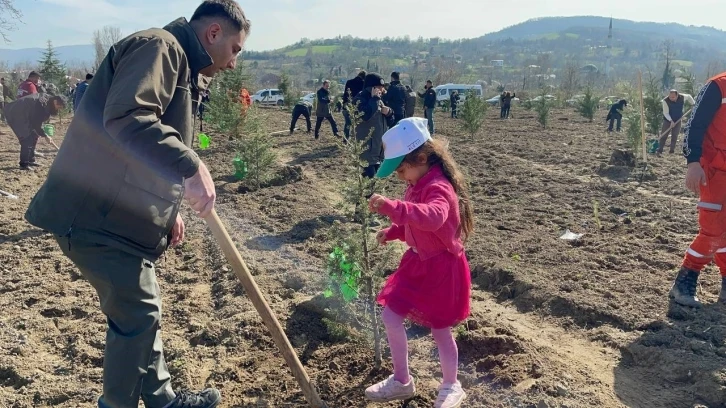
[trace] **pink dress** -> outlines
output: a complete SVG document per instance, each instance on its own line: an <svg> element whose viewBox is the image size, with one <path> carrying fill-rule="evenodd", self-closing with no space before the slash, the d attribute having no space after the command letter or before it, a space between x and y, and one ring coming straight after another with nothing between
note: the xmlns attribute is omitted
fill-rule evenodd
<svg viewBox="0 0 726 408"><path fill-rule="evenodd" d="M389 217L393 225L386 230L386 240L403 240L411 247L404 255L397 270L388 279L378 297L378 302L396 313L424 326L435 329L451 327L461 322L469 316L471 284L470 271L458 229L460 222L458 199L453 187L443 173L439 165L435 165L414 185L407 188L404 201L386 199L379 209L380 213Z"/></svg>

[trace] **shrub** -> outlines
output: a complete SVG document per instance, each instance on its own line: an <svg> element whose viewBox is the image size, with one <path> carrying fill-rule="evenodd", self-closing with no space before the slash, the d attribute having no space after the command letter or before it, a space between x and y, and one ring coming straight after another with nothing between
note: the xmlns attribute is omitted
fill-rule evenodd
<svg viewBox="0 0 726 408"><path fill-rule="evenodd" d="M463 128L471 137L473 139L482 126L486 117L488 106L487 102L480 97L476 96L474 92L469 92L459 112L459 116L463 121Z"/></svg>
<svg viewBox="0 0 726 408"><path fill-rule="evenodd" d="M595 114L597 111L599 102L598 98L594 96L591 87L587 87L584 96L581 101L578 102L577 109L578 113L582 116L586 118L591 122L593 122Z"/></svg>

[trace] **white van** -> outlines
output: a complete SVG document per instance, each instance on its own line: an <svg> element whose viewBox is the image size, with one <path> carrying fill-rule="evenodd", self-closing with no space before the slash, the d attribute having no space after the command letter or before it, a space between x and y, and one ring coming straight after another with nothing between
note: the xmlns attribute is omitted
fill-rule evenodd
<svg viewBox="0 0 726 408"><path fill-rule="evenodd" d="M261 104L266 105L275 105L282 106L284 103L284 98L282 92L278 89L264 89L258 91L254 94L251 97L252 102Z"/></svg>
<svg viewBox="0 0 726 408"><path fill-rule="evenodd" d="M474 85L460 84L446 84L433 87L437 95L437 102L440 106L444 101L450 101L450 97L454 91L458 91L460 98L460 102L464 102L466 98L468 93L473 91L476 96L482 97L483 93L482 86L479 84Z"/></svg>

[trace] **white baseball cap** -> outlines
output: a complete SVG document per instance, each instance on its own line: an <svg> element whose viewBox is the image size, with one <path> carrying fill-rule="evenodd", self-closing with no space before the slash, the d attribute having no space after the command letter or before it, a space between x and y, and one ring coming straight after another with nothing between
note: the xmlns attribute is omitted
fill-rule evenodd
<svg viewBox="0 0 726 408"><path fill-rule="evenodd" d="M382 138L384 150L384 160L376 175L377 178L384 178L395 172L407 155L428 141L432 139L428 127L428 123L427 119L421 118L404 118L397 125L387 131Z"/></svg>

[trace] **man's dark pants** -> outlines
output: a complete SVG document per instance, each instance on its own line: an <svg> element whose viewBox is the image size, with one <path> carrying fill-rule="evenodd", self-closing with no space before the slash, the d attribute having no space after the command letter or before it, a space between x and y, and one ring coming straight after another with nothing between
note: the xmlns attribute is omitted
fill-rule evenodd
<svg viewBox="0 0 726 408"><path fill-rule="evenodd" d="M618 112L616 112L616 113L612 115L610 121L609 119L609 124L608 131L613 131L613 127L616 120L617 122L617 131L621 131L622 114Z"/></svg>
<svg viewBox="0 0 726 408"><path fill-rule="evenodd" d="M62 251L72 261L97 292L102 312L106 315L108 325L103 367L103 393L98 402L100 408L136 408L140 397L147 408L162 408L176 398L170 383L170 378L164 358L160 328L161 310L161 300L159 286L156 280L154 265L151 261L108 246L68 237L55 237Z"/></svg>
<svg viewBox="0 0 726 408"><path fill-rule="evenodd" d="M325 116L317 116L315 130L315 138L317 139L319 136L319 131L321 127L323 120L327 119L330 123L334 134L336 136L338 136L338 131L337 124L335 120L332 115L333 114L329 114Z"/></svg>
<svg viewBox="0 0 726 408"><path fill-rule="evenodd" d="M20 166L27 166L31 163L36 163L35 152L36 147L39 137L35 134L31 134L19 140L21 149L20 154Z"/></svg>
<svg viewBox="0 0 726 408"><path fill-rule="evenodd" d="M36 163L36 157L35 150L39 137L34 131L29 134L24 134L25 130L21 130L18 126L13 126L13 122L9 124L19 141L20 145L20 160L19 162L20 166L25 167L32 163Z"/></svg>
<svg viewBox="0 0 726 408"><path fill-rule="evenodd" d="M661 131L661 136L659 141L659 145L658 149L657 154L662 154L669 135L671 135L671 140L669 153L673 154L675 151L676 143L681 130L682 121L677 122L670 130L671 125L671 121L664 120Z"/></svg>
<svg viewBox="0 0 726 408"><path fill-rule="evenodd" d="M311 132L311 123L310 114L307 108L298 105L294 107L292 114L292 119L290 127L290 132L294 131L296 124L298 120L301 115L305 117L307 126L307 132Z"/></svg>

